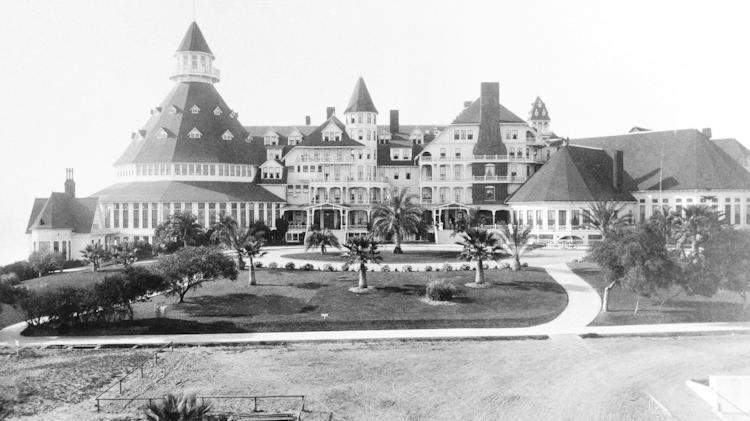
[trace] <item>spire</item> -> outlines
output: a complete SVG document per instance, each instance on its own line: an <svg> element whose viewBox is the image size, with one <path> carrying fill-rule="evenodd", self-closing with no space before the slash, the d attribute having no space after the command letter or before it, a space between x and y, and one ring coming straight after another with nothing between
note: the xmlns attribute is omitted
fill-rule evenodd
<svg viewBox="0 0 750 421"><path fill-rule="evenodd" d="M529 121L540 120L550 120L550 118L545 104L538 95L532 104L532 108L529 114Z"/></svg>
<svg viewBox="0 0 750 421"><path fill-rule="evenodd" d="M378 113L374 105L369 92L361 75L356 84L348 105L344 113L357 112L371 112Z"/></svg>
<svg viewBox="0 0 750 421"><path fill-rule="evenodd" d="M213 54L208 45L200 29L194 20L190 25L181 43L176 51L181 52L191 51L192 52L201 52L209 54L213 57Z"/></svg>

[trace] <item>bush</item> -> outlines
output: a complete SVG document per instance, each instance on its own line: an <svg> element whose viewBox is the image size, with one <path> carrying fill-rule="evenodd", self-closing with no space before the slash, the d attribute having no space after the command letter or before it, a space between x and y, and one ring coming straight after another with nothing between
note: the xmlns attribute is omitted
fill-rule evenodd
<svg viewBox="0 0 750 421"><path fill-rule="evenodd" d="M442 266L442 270L448 272L448 271L452 271L454 270L452 265L449 263L444 263Z"/></svg>
<svg viewBox="0 0 750 421"><path fill-rule="evenodd" d="M462 263L459 268L460 270L464 271L468 271L472 270L472 266L468 263Z"/></svg>
<svg viewBox="0 0 750 421"><path fill-rule="evenodd" d="M427 284L426 291L426 295L430 300L437 301L448 301L453 298L456 291L456 289L454 285L446 281L441 279L442 280L435 280L431 281Z"/></svg>
<svg viewBox="0 0 750 421"><path fill-rule="evenodd" d="M343 263L341 267L341 271L345 272L349 270L350 269L350 265L347 263Z"/></svg>
<svg viewBox="0 0 750 421"><path fill-rule="evenodd" d="M322 266L321 270L324 271L334 272L336 269L330 264L327 263Z"/></svg>
<svg viewBox="0 0 750 421"><path fill-rule="evenodd" d="M10 273L5 273L1 275L0 276L0 283L3 283L12 286L18 285L21 281L18 275L14 272Z"/></svg>
<svg viewBox="0 0 750 421"><path fill-rule="evenodd" d="M441 271L441 267L439 266L435 266L433 270L436 272L440 272Z"/></svg>
<svg viewBox="0 0 750 421"><path fill-rule="evenodd" d="M402 266L402 271L405 272L412 272L413 270L412 266L407 264Z"/></svg>
<svg viewBox="0 0 750 421"><path fill-rule="evenodd" d="M424 271L427 272L431 272L433 269L431 265L428 265L424 267Z"/></svg>
<svg viewBox="0 0 750 421"><path fill-rule="evenodd" d="M521 266L525 268L529 267L528 266L528 263L527 262L523 262Z"/></svg>
<svg viewBox="0 0 750 421"><path fill-rule="evenodd" d="M275 262L271 262L268 264L268 268L270 269L274 269L278 268L278 264Z"/></svg>
<svg viewBox="0 0 750 421"><path fill-rule="evenodd" d="M151 259L154 255L154 251L153 247L150 243L143 241L138 241L135 245L135 251L134 249L136 259L140 261L141 260Z"/></svg>
<svg viewBox="0 0 750 421"><path fill-rule="evenodd" d="M37 273L31 266L28 261L18 261L5 266L0 269L0 274L11 274L15 273L18 277L19 281L23 281L37 277Z"/></svg>
<svg viewBox="0 0 750 421"><path fill-rule="evenodd" d="M85 261L79 260L66 260L61 263L62 269L68 269L82 267L86 265Z"/></svg>
<svg viewBox="0 0 750 421"><path fill-rule="evenodd" d="M310 271L314 270L314 266L310 263L306 263L300 267L301 270L306 271Z"/></svg>
<svg viewBox="0 0 750 421"><path fill-rule="evenodd" d="M510 268L510 264L508 262L504 262L500 264L499 267L503 269L508 269Z"/></svg>
<svg viewBox="0 0 750 421"><path fill-rule="evenodd" d="M54 252L42 252L39 251L31 253L28 260L30 267L40 276L46 275L48 273L63 269L62 265L65 260L64 256L60 253Z"/></svg>
<svg viewBox="0 0 750 421"><path fill-rule="evenodd" d="M263 268L264 266L262 262L260 261L256 261L254 265L257 268Z"/></svg>
<svg viewBox="0 0 750 421"><path fill-rule="evenodd" d="M381 266L381 271L384 272L390 272L390 270L391 270L389 265L386 264Z"/></svg>
<svg viewBox="0 0 750 421"><path fill-rule="evenodd" d="M483 269L487 270L488 268L489 270L489 264L485 263L483 265Z"/></svg>
<svg viewBox="0 0 750 421"><path fill-rule="evenodd" d="M285 269L290 270L294 270L296 266L295 266L294 262L287 262L284 267Z"/></svg>

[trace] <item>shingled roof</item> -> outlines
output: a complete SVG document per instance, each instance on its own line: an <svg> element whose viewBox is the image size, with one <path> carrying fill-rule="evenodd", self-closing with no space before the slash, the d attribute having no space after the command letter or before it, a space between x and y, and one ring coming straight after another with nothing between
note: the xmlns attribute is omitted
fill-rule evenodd
<svg viewBox="0 0 750 421"><path fill-rule="evenodd" d="M350 138L347 133L345 124L336 117L332 115L329 119L309 133L297 146L304 147L353 147L351 146L358 147L364 146L363 144ZM322 131L331 123L335 124L342 132L342 137L341 141L324 141Z"/></svg>
<svg viewBox="0 0 750 421"><path fill-rule="evenodd" d="M360 77L356 83L356 84L348 105L344 112L346 113L353 112L377 112L369 92L362 77Z"/></svg>
<svg viewBox="0 0 750 421"><path fill-rule="evenodd" d="M75 198L65 193L53 192L49 198L39 198L35 199L26 232L30 233L32 229L72 229L73 232L80 233L89 233L91 230L96 207L98 201L97 197L81 198Z"/></svg>
<svg viewBox="0 0 750 421"><path fill-rule="evenodd" d="M246 142L248 134L216 90L213 84L198 82L179 82L172 90L144 126L145 136L133 140L115 164L167 162L201 162L239 164L259 164L257 157L262 156L265 161L265 152L256 150L259 145ZM190 138L189 133L195 127L201 134L201 138ZM226 140L221 137L227 130L233 135L232 140ZM195 105L200 110L195 115L191 109ZM160 138L159 133L163 131L168 134L166 138Z"/></svg>
<svg viewBox="0 0 750 421"><path fill-rule="evenodd" d="M662 190L750 189L750 173L698 130L692 129L683 130L639 132L622 135L569 140L573 144L608 149L616 149L624 151L624 168L631 178L625 177L625 188L629 191Z"/></svg>
<svg viewBox="0 0 750 421"><path fill-rule="evenodd" d="M187 181L153 181L149 182L135 182L114 184L94 194L103 202L252 202L283 202L282 199L260 186L253 183L235 182Z"/></svg>
<svg viewBox="0 0 750 421"><path fill-rule="evenodd" d="M562 148L557 152L524 184L507 199L506 203L559 202L588 202L609 200L620 201L635 201L632 195L623 190L615 189L613 185L612 168L613 160L604 150L575 146L567 146Z"/></svg>
<svg viewBox="0 0 750 421"><path fill-rule="evenodd" d="M463 109L459 115L454 120L452 124L480 124L480 101L478 98L467 107ZM502 105L502 104L499 105L500 111L500 123L517 123L522 124L526 123L525 121Z"/></svg>
<svg viewBox="0 0 750 421"><path fill-rule="evenodd" d="M200 29L195 21L190 24L190 25L181 43L176 51L179 52L188 51L203 52L214 56L208 45Z"/></svg>
<svg viewBox="0 0 750 421"><path fill-rule="evenodd" d="M736 158L750 155L750 151L742 144L734 138L725 138L723 139L712 139L712 142L732 157Z"/></svg>

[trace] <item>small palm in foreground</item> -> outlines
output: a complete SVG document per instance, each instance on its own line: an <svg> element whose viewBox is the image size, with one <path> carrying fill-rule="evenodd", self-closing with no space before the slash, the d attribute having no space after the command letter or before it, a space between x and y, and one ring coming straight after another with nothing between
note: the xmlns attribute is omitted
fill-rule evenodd
<svg viewBox="0 0 750 421"><path fill-rule="evenodd" d="M340 244L336 236L329 230L325 229L324 231L316 230L309 232L305 240L306 251L312 248L316 248L320 247L322 254L326 254L326 247L334 247L340 250Z"/></svg>
<svg viewBox="0 0 750 421"><path fill-rule="evenodd" d="M512 269L517 272L521 267L520 256L527 251L531 245L532 239L530 234L531 232L531 227L521 228L517 221L510 225L500 225L500 233L502 240L502 248L513 257Z"/></svg>
<svg viewBox="0 0 750 421"><path fill-rule="evenodd" d="M100 268L101 262L109 259L110 255L109 251L100 243L93 244L87 244L85 248L81 250L81 254L85 261L90 262L92 266L92 271L95 272Z"/></svg>
<svg viewBox="0 0 750 421"><path fill-rule="evenodd" d="M239 243L241 247L241 254L247 257L249 261L249 285L256 285L255 268L255 259L261 257L267 253L263 249L265 242L262 231L258 231L251 227L244 230L239 236Z"/></svg>
<svg viewBox="0 0 750 421"><path fill-rule="evenodd" d="M211 405L197 399L195 396L190 394L186 395L176 396L170 393L164 396L162 400L148 404L145 409L145 415L147 420L152 421L199 421L203 420L211 409Z"/></svg>
<svg viewBox="0 0 750 421"><path fill-rule="evenodd" d="M460 240L456 243L464 247L459 255L459 259L476 262L476 266L475 284L480 285L485 283L483 262L489 260L495 260L500 257L502 246L500 245L501 239L494 232L490 232L484 229L469 227L460 232L455 233Z"/></svg>
<svg viewBox="0 0 750 421"><path fill-rule="evenodd" d="M372 212L372 225L373 233L377 239L383 241L389 236L392 236L395 246L393 252L395 254L402 254L401 243L406 236L417 234L422 235L426 235L426 228L422 220L422 216L424 209L418 205L417 196L408 194L406 189L394 189L390 192L389 199L385 202L374 205Z"/></svg>
<svg viewBox="0 0 750 421"><path fill-rule="evenodd" d="M358 235L350 238L343 246L347 251L343 255L349 265L355 264L359 264L359 279L358 288L361 290L367 289L367 281L366 277L367 269L367 263L379 263L382 259L377 248L379 243L370 235Z"/></svg>

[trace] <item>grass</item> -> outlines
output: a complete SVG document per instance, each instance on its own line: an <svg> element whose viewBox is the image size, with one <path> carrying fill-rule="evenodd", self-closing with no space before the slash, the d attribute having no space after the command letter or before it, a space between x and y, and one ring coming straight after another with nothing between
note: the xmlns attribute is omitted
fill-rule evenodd
<svg viewBox="0 0 750 421"><path fill-rule="evenodd" d="M640 298L635 294L621 287L614 287L609 296L609 312L600 314L591 325L619 325L642 324L678 323L750 321L750 312L742 311L742 300L737 294L721 291L712 297L690 296L683 292L674 296L679 290L666 292L656 299ZM589 283L602 295L607 284L604 279L601 270L596 264L588 262L568 264L572 270ZM661 301L673 295L663 306L659 308ZM634 314L637 301L638 303L638 313Z"/></svg>
<svg viewBox="0 0 750 421"><path fill-rule="evenodd" d="M441 250L421 250L415 251L406 249L403 254L394 254L389 251L384 251L380 253L383 258L382 264L405 263L443 263L448 262L457 263L461 262L457 257L459 251ZM293 259L320 261L331 261L339 263L343 263L342 252L336 249L328 250L327 254L321 254L319 250L315 251L312 250L307 253L298 253L283 255L282 257Z"/></svg>
<svg viewBox="0 0 750 421"><path fill-rule="evenodd" d="M567 303L567 294L543 269L530 268L521 272L494 270L485 272L492 287L484 289L465 288L464 284L473 281L473 271L396 273L369 272L368 282L375 292L359 295L353 294L347 290L357 284L357 272L308 272L261 269L257 271L259 285L251 287L247 283L247 272L243 272L239 281L220 280L188 293L184 303L178 305L176 297L160 297L135 305L136 322L125 322L107 327L95 326L85 330L58 332L39 330L24 332L28 334L48 335L54 333L74 335L249 332L373 329L447 328L464 327L519 327L530 326L550 321L564 309ZM439 277L457 286L456 306L430 306L421 302L427 282ZM163 304L167 306L166 318L156 319L156 309Z"/></svg>

